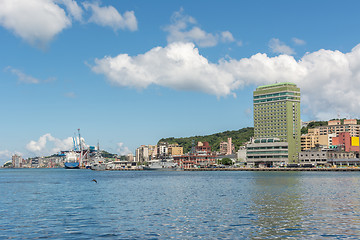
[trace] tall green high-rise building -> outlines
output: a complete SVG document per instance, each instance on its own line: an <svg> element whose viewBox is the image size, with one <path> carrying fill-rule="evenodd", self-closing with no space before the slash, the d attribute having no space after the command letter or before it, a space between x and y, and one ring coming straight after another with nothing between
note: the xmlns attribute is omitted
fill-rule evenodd
<svg viewBox="0 0 360 240"><path fill-rule="evenodd" d="M278 138L282 141L288 143L288 155L289 163L298 162L298 153L301 149L301 131L300 108L300 89L294 83L277 83L274 84L257 87L253 94L254 114L254 135L255 139L268 138Z"/></svg>

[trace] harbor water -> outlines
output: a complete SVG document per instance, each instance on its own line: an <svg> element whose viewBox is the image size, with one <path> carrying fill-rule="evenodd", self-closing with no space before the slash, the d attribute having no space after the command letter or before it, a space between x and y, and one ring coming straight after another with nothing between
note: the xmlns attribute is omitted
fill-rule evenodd
<svg viewBox="0 0 360 240"><path fill-rule="evenodd" d="M235 172L137 171L105 171L50 169L0 169L0 239L36 239L41 238L52 239L228 239L360 239L360 172Z"/></svg>

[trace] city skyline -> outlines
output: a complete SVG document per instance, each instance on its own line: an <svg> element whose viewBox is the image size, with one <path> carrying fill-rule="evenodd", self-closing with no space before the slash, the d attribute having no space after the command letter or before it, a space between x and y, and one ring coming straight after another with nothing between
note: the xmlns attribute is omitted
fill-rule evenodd
<svg viewBox="0 0 360 240"><path fill-rule="evenodd" d="M275 3L267 1L229 1L224 4L217 1L160 1L156 4L146 1L5 0L0 3L0 52L2 57L0 63L1 92L3 117L0 144L0 163L10 160L12 154L19 153L25 158L52 154L59 150L66 150L72 146L72 137L79 127L88 145L96 145L99 140L101 149L120 154L134 153L136 148L143 144L156 144L162 137L183 137L209 134L253 126L252 92L259 86L279 82L293 82L301 89L301 119L305 121L312 120L326 120L337 117L360 118L360 95L356 92L360 82L360 34L357 30L360 20L356 10L360 5L359 1L349 1L345 4L334 1L279 1Z"/></svg>

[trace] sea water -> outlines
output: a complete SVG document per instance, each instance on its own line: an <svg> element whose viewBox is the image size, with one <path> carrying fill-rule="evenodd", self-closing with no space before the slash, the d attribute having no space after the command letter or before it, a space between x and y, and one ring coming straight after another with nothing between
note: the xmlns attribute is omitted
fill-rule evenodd
<svg viewBox="0 0 360 240"><path fill-rule="evenodd" d="M0 169L0 239L36 239L40 238L59 239L243 239L328 239L360 239L360 172L225 172L211 171L207 172L119 171L103 171L52 169Z"/></svg>

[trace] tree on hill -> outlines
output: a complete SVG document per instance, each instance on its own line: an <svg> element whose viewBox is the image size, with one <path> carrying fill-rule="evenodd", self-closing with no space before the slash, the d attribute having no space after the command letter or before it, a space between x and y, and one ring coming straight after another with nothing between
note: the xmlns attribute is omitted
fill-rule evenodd
<svg viewBox="0 0 360 240"><path fill-rule="evenodd" d="M182 138L176 138L172 137L160 139L158 142L167 142L170 144L174 144L176 143L183 147L185 154L191 150L193 140L196 145L198 141L205 142L209 142L210 146L212 147L212 151L219 151L220 147L220 142L227 141L227 138L230 137L232 138L232 142L235 147L235 151L237 151L239 147L245 143L250 140L250 138L254 136L254 127L249 127L241 129L232 131L227 131L204 136L197 136Z"/></svg>
<svg viewBox="0 0 360 240"><path fill-rule="evenodd" d="M328 123L328 121L313 121L315 122L310 122L306 127L302 127L301 132L301 134L306 134L308 133L308 129L312 129L320 126L326 126Z"/></svg>

